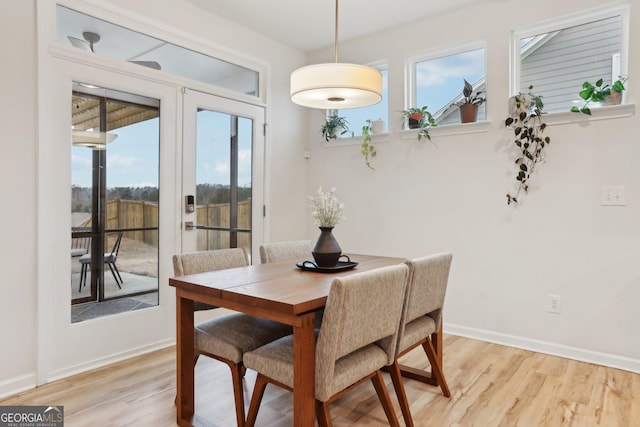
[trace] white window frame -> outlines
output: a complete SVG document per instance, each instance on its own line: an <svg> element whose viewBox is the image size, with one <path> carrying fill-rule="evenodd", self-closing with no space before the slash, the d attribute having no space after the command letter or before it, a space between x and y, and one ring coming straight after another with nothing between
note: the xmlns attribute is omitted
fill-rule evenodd
<svg viewBox="0 0 640 427"><path fill-rule="evenodd" d="M486 40L480 39L481 40L459 43L445 47L423 51L413 56L407 58L405 69L405 91L404 108L416 107L417 97L416 67L417 63L454 55L461 54L470 51L481 49L485 49L485 67L484 74L486 80L487 72L487 64L486 55L488 48Z"/></svg>
<svg viewBox="0 0 640 427"><path fill-rule="evenodd" d="M521 54L520 41L522 38L533 37L540 34L553 32L603 19L620 16L621 18L620 75L628 75L629 37L629 27L630 7L627 3L614 6L608 6L589 10L557 18L512 31L512 35L510 45L510 96L518 94L520 90L520 74L521 70L520 63ZM549 113L552 114L564 114L562 113Z"/></svg>

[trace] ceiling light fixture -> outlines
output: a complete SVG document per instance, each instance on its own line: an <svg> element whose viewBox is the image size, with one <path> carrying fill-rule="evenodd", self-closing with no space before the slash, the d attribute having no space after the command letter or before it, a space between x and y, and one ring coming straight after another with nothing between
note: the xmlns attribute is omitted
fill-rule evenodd
<svg viewBox="0 0 640 427"><path fill-rule="evenodd" d="M107 143L110 143L117 138L118 134L100 132L77 130L72 130L72 145L77 146L90 148L98 150L105 150Z"/></svg>
<svg viewBox="0 0 640 427"><path fill-rule="evenodd" d="M291 86L290 93L292 102L306 107L324 109L345 109L369 106L380 102L382 98L382 76L379 70L368 66L356 64L338 62L338 0L335 1L335 62L310 65L295 70L291 75Z"/></svg>

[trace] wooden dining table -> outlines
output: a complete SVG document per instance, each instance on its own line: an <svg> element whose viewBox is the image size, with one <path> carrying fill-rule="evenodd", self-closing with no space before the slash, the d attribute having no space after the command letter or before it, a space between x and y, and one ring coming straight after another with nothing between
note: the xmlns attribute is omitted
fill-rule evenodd
<svg viewBox="0 0 640 427"><path fill-rule="evenodd" d="M194 302L198 301L265 318L293 326L294 365L293 412L294 427L315 426L315 336L314 332L316 311L324 307L333 279L403 262L404 258L364 255L349 255L351 261L359 263L355 268L329 273L302 270L296 266L297 260L255 265L170 278L168 283L176 289L177 353L177 423L181 426L192 426L194 413Z"/></svg>

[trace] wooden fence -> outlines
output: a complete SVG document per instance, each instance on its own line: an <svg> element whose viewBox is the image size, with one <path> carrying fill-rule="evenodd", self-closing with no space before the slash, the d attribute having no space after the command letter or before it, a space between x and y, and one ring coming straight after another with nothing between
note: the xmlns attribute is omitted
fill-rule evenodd
<svg viewBox="0 0 640 427"><path fill-rule="evenodd" d="M158 204L152 202L121 200L108 200L106 208L106 229L144 228L156 228L156 230L130 231L123 235L127 238L137 240L156 247L158 246ZM230 204L226 203L216 204L200 205L196 207L196 224L213 227L223 227L228 228L230 224ZM206 250L224 248L229 248L229 231L211 230L198 230L198 250ZM238 228L251 229L251 200L246 200L238 203ZM238 247L250 247L250 233L238 233Z"/></svg>

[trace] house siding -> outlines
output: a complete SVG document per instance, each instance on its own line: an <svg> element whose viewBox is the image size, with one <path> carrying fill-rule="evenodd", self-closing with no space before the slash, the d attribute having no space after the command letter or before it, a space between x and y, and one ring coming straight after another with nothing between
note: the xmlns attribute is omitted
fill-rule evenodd
<svg viewBox="0 0 640 427"><path fill-rule="evenodd" d="M621 42L621 16L616 16L561 30L541 46L525 57L521 65L520 92L527 93L529 85L533 85L533 92L542 96L545 104L545 112L568 111L580 99L578 95L584 81L594 82L603 77L605 83L611 84L613 55L620 52Z"/></svg>

